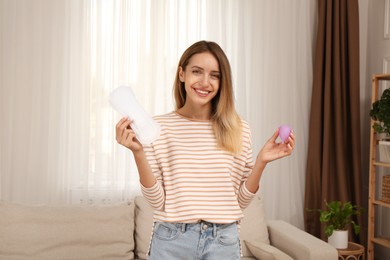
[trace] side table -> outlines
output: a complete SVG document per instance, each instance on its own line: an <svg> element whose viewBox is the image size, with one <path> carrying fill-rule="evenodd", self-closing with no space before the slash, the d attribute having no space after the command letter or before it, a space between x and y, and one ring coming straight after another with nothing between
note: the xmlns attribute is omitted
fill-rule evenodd
<svg viewBox="0 0 390 260"><path fill-rule="evenodd" d="M348 248L344 249L338 249L337 248L339 257L337 258L340 260L364 260L364 254L365 250L364 246L361 245L353 242L348 242Z"/></svg>

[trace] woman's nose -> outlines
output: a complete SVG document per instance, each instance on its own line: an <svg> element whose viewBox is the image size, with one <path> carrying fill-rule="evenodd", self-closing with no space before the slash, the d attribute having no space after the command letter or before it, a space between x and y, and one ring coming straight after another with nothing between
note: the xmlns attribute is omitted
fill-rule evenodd
<svg viewBox="0 0 390 260"><path fill-rule="evenodd" d="M209 76L205 74L202 79L201 82L203 86L208 86L209 84Z"/></svg>

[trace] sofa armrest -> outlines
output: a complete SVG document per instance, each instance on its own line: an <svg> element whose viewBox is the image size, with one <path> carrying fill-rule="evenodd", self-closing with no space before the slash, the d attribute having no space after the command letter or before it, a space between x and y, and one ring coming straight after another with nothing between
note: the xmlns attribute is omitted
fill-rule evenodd
<svg viewBox="0 0 390 260"><path fill-rule="evenodd" d="M338 259L338 253L336 249L327 243L304 231L284 221L280 220L272 220L267 222L268 229L270 241L271 245L281 250L295 259L304 260L327 260Z"/></svg>

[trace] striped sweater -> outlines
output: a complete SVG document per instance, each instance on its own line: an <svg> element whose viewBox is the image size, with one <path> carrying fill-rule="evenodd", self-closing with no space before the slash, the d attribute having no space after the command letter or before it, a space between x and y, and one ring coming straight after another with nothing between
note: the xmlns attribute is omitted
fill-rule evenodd
<svg viewBox="0 0 390 260"><path fill-rule="evenodd" d="M238 221L244 216L242 211L250 202L254 196L246 187L245 182L251 172L253 165L250 129L246 122L242 120L243 132L243 148L239 155L234 155L217 147L217 142L214 135L211 121L200 121L186 118L174 112L154 118L161 125L161 136L149 146L143 147L151 168L157 180L154 186L147 188L141 185L141 189L144 196L155 209L154 216L154 221L169 222L192 223L203 221L215 223L230 223Z"/></svg>

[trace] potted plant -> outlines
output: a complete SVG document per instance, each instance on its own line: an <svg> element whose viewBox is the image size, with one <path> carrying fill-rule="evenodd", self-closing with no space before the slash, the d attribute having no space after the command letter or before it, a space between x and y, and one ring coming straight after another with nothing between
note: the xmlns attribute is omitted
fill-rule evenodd
<svg viewBox="0 0 390 260"><path fill-rule="evenodd" d="M385 89L382 94L380 99L376 100L372 105L370 112L370 117L375 121L373 127L377 136L379 140L379 160L385 162L390 162L390 140L389 142L390 136L390 89Z"/></svg>
<svg viewBox="0 0 390 260"><path fill-rule="evenodd" d="M344 249L348 247L348 229L351 224L356 235L360 233L360 226L355 223L352 219L352 216L361 214L361 210L356 205L352 205L351 202L347 202L343 203L340 201L333 201L329 203L325 200L326 210L319 210L320 214L320 222L325 224L325 233L328 238L328 243L336 248L340 249Z"/></svg>
<svg viewBox="0 0 390 260"><path fill-rule="evenodd" d="M385 135L390 136L390 89L385 89L382 94L381 98L375 101L372 105L372 107L370 111L370 116L373 120L377 121L373 124L374 131L379 134L382 133L387 134Z"/></svg>

